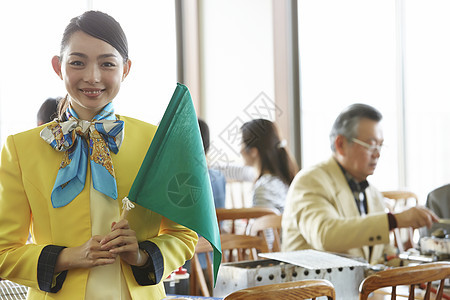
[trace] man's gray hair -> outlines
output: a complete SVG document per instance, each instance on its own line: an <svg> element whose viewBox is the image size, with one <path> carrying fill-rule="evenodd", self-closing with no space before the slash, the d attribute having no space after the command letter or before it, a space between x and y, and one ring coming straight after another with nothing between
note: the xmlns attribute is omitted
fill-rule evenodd
<svg viewBox="0 0 450 300"><path fill-rule="evenodd" d="M358 132L358 126L361 119L364 118L372 120L379 122L382 118L382 114L378 110L371 106L365 104L357 103L349 106L342 111L337 118L334 123L330 133L330 145L333 152L337 151L336 150L335 145L335 141L338 135L344 136L348 140L346 141L352 142L352 139L357 137Z"/></svg>

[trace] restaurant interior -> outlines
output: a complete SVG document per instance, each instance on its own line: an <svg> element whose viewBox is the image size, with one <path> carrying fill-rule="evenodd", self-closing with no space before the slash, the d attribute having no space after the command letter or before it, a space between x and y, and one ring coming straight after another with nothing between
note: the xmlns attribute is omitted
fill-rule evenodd
<svg viewBox="0 0 450 300"><path fill-rule="evenodd" d="M0 146L4 145L8 136L35 127L36 114L44 99L65 96L64 89L51 67L51 57L58 53L61 30L71 17L89 10L99 10L115 16L127 34L133 67L114 104L118 113L159 125L178 82L188 87L197 117L208 123L210 146L205 158L209 167L221 170L226 178L223 205L214 209L222 254L220 268L213 255L215 249L207 238L200 236L193 257L163 281L168 299L213 299L217 300L258 299L450 299L450 193L433 194L445 205L435 211L429 199L436 190L450 187L450 46L450 2L443 0L428 1L418 0L176 0L169 1L69 0L63 4L55 0L7 0L0 3L0 31L5 43L0 49L4 70L0 75ZM319 249L283 251L283 212L271 208L255 206L253 201L256 176L235 176L234 172L243 172L246 162L242 155L241 127L252 119L266 119L276 124L280 135L300 171L331 157L329 134L334 121L341 111L353 103L363 103L376 108L382 115L383 146L376 169L367 179L382 195L386 214L393 214L415 207L427 207L440 218L431 228L396 228L389 231L389 243L395 250L394 254L384 256L384 261L374 265L361 257ZM0 278L0 299L26 299L27 287ZM25 86L23 80L31 78Z"/></svg>

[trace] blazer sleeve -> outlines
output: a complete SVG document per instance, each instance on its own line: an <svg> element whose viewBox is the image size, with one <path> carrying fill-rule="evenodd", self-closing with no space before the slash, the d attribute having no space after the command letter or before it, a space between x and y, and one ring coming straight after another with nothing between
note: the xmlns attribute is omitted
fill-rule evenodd
<svg viewBox="0 0 450 300"><path fill-rule="evenodd" d="M147 263L141 267L131 266L132 271L138 285L151 285L158 284L162 279L166 278L175 270L184 264L186 260L192 259L198 239L198 235L193 231L166 218L162 217L160 232L158 236L139 243L140 248L147 252L149 258Z"/></svg>
<svg viewBox="0 0 450 300"><path fill-rule="evenodd" d="M163 217L159 236L151 240L153 242L158 246L162 253L164 262L164 269L163 278L165 278L171 274L171 272L175 270L193 257L198 240L198 236L197 233L179 224L172 221L167 218Z"/></svg>
<svg viewBox="0 0 450 300"><path fill-rule="evenodd" d="M46 245L25 244L28 237L31 218L31 211L24 186L20 165L17 154L13 136L9 136L5 144L1 153L0 166L0 277L8 279L17 283L39 289L37 278L37 270L38 260L42 250Z"/></svg>
<svg viewBox="0 0 450 300"><path fill-rule="evenodd" d="M343 206L340 200L349 201L353 201L353 199L342 199L343 195L339 194L333 184L326 175L319 172L311 172L306 176L302 176L296 181L292 191L289 194L291 204L290 208L293 212L298 223L298 227L306 242L314 248L321 250L337 252L343 252L353 248L357 248L379 244L389 243L389 235L387 214L383 212L377 212L363 217L343 211Z"/></svg>

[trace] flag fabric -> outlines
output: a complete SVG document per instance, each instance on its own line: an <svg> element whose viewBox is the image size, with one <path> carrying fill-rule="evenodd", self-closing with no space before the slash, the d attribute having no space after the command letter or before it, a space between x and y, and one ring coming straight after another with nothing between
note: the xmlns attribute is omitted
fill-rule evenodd
<svg viewBox="0 0 450 300"><path fill-rule="evenodd" d="M215 283L222 256L219 231L207 165L197 118L188 87L178 83L142 164L129 192L128 198L132 201L196 232L208 240L213 247L214 277Z"/></svg>

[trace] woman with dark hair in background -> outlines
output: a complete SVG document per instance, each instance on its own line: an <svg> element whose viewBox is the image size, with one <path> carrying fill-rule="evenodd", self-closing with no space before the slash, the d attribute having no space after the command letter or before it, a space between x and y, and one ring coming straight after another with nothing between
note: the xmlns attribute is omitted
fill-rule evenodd
<svg viewBox="0 0 450 300"><path fill-rule="evenodd" d="M193 255L198 237L196 233L138 205L130 211L127 218L121 219L122 199L127 195L156 131L156 126L131 118L115 114L112 101L118 93L122 82L128 75L131 65L126 37L119 23L107 14L89 11L70 21L63 35L60 54L52 59L53 69L64 83L68 94L60 101L59 118L47 125L9 136L2 151L0 163L0 277L29 287L28 299L160 299L165 297L163 280ZM34 243L25 245L30 230Z"/></svg>
<svg viewBox="0 0 450 300"><path fill-rule="evenodd" d="M44 124L50 122L56 118L58 114L57 112L58 104L61 99L61 97L56 97L58 98L49 98L44 101L38 111L37 116L37 126L43 125Z"/></svg>
<svg viewBox="0 0 450 300"><path fill-rule="evenodd" d="M285 140L281 140L276 126L273 122L263 119L257 119L244 123L241 128L242 134L242 143L241 154L243 157L246 165L252 166L257 170L258 176L254 186L253 205L274 208L283 212L287 192L290 184L298 170L296 162L290 155Z"/></svg>
<svg viewBox="0 0 450 300"><path fill-rule="evenodd" d="M226 181L225 177L220 170L212 168L208 165L208 171L210 179L214 200L215 208L225 208L226 192ZM198 122L203 144L204 150L206 157L210 147L210 136L209 127L205 121L199 118Z"/></svg>

